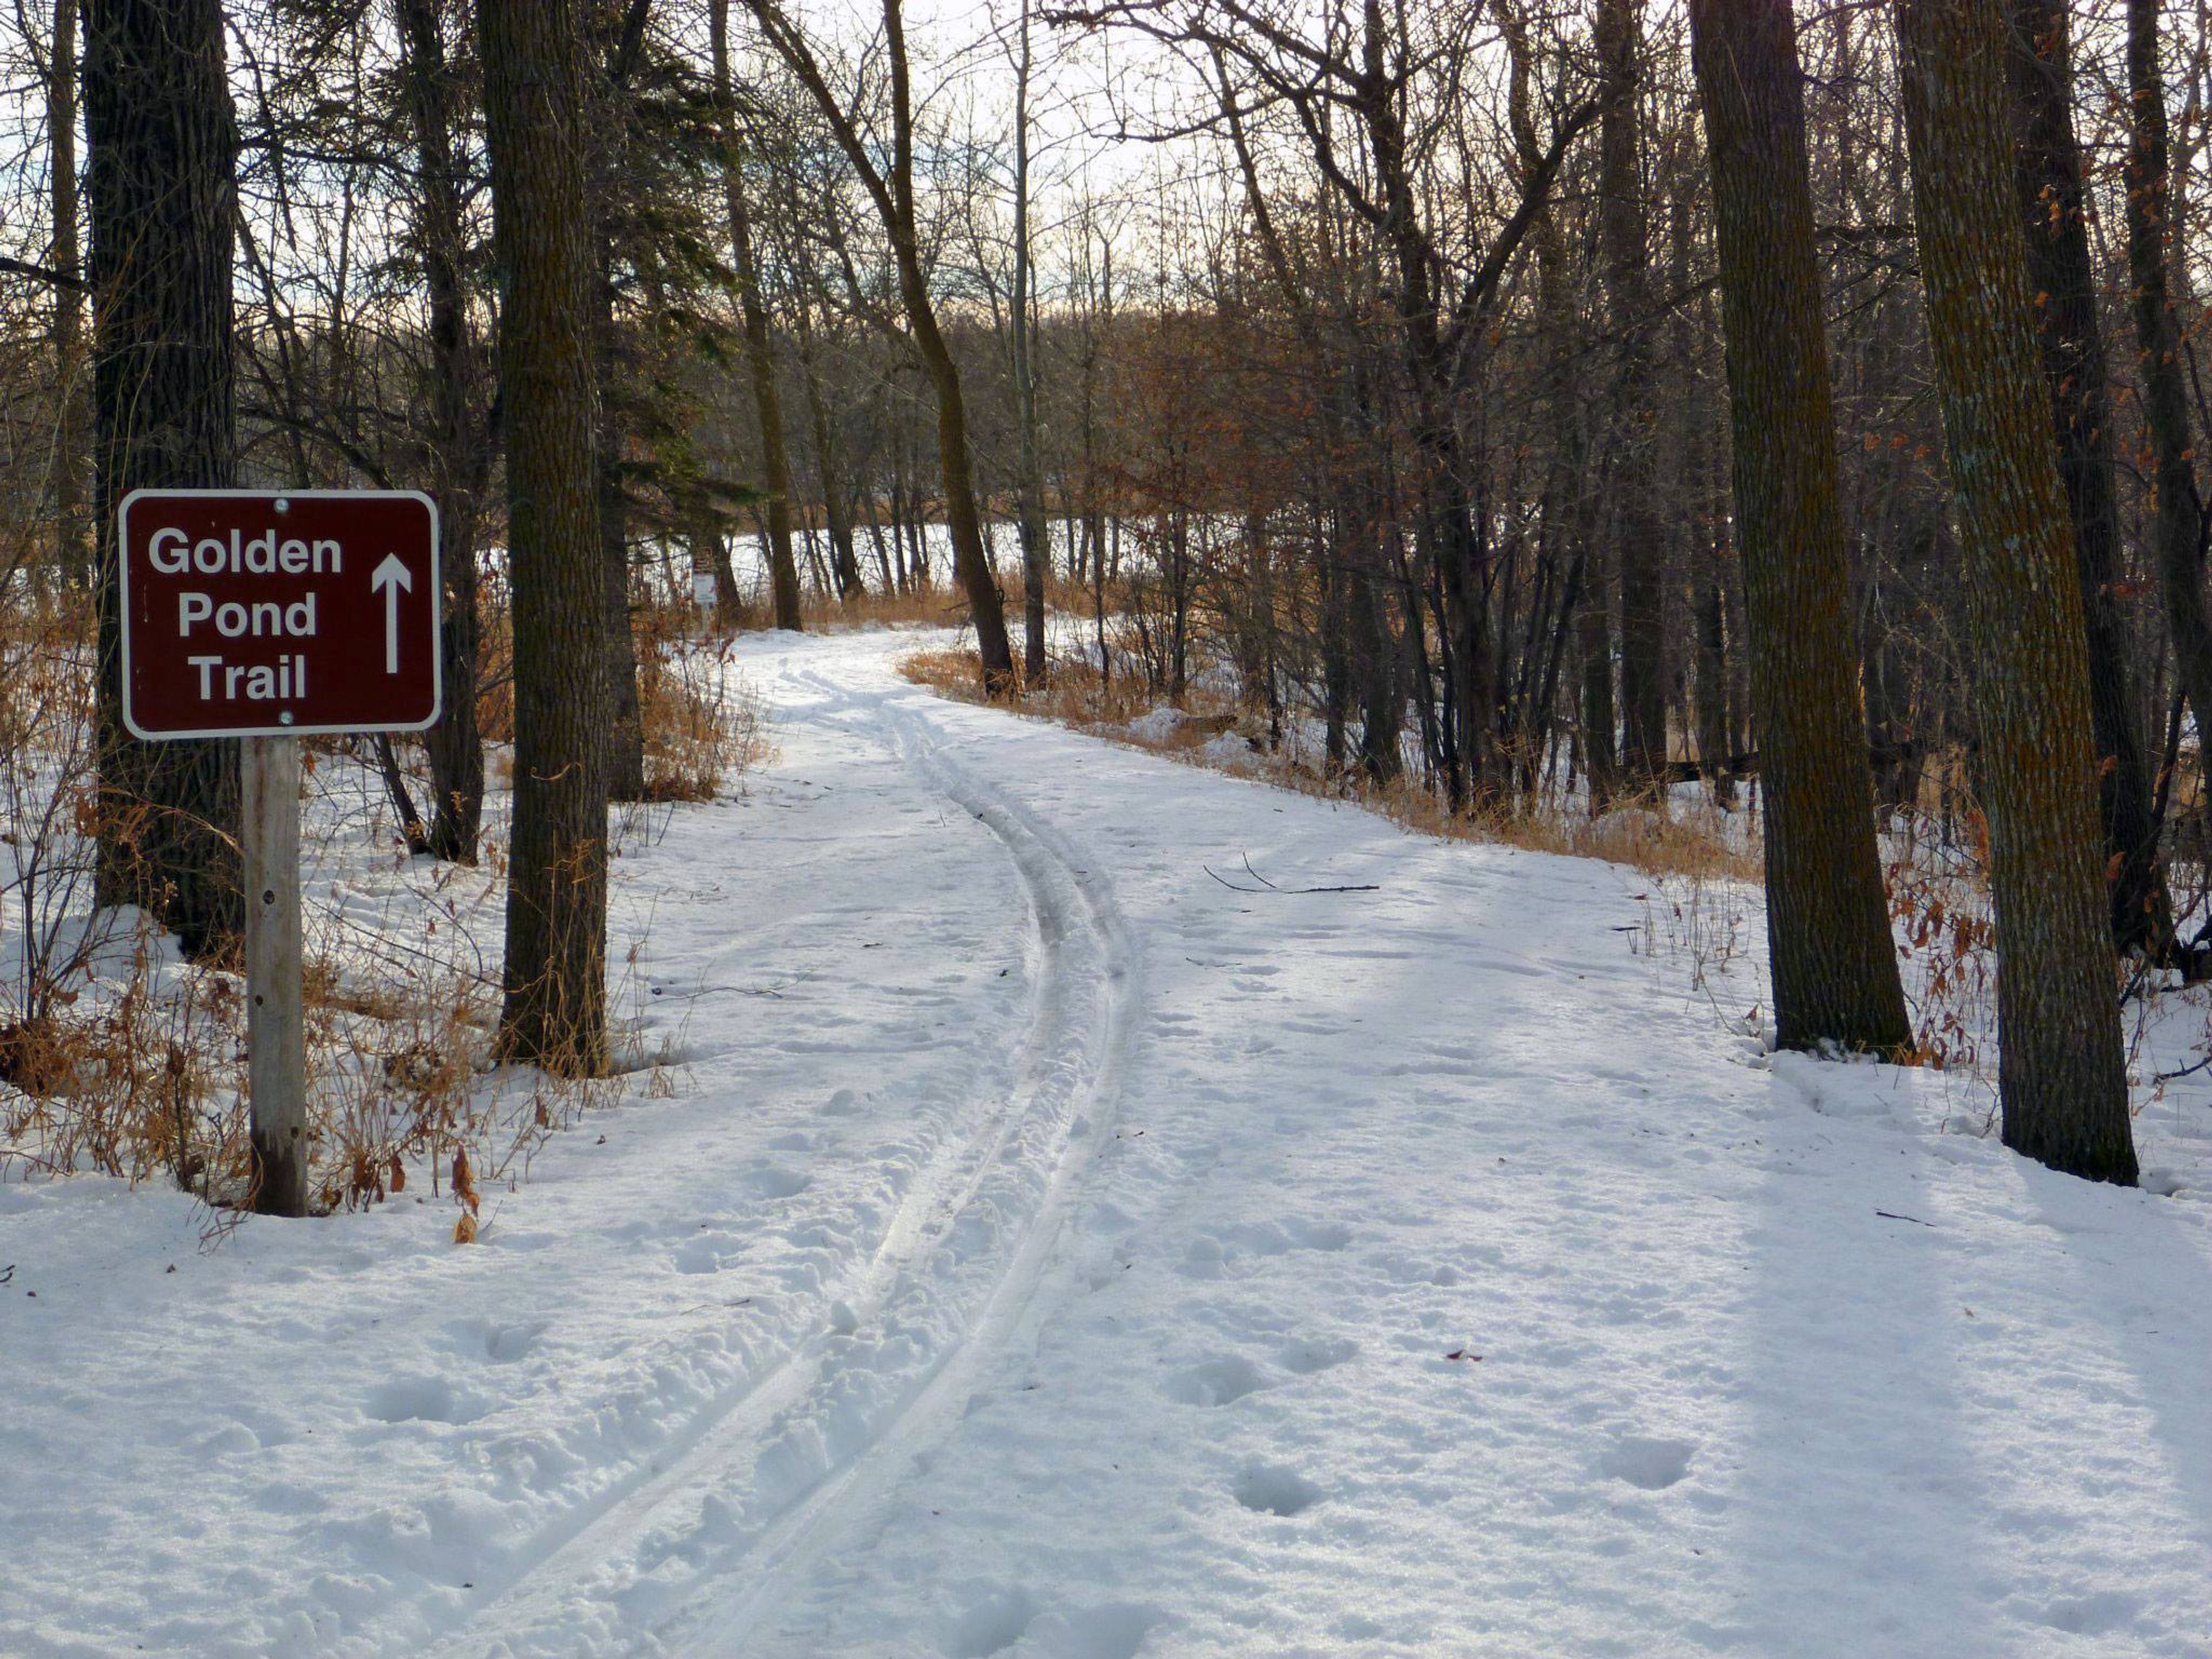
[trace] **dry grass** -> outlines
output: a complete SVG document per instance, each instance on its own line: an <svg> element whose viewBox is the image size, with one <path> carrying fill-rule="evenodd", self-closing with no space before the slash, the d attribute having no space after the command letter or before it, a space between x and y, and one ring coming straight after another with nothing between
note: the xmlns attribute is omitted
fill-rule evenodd
<svg viewBox="0 0 2212 1659"><path fill-rule="evenodd" d="M1047 686L1021 692L997 706L1063 723L1113 742L1189 764L1256 778L1318 799L1352 802L1414 832L1443 839L1492 843L1627 866L1646 878L1643 890L1628 896L1642 907L1643 926L1629 940L1636 953L1687 963L1692 987L1711 1002L1716 1018L1739 1030L1759 1025L1756 1008L1723 1007L1720 998L1739 995L1725 972L1748 945L1753 896L1764 878L1757 852L1730 846L1721 816L1709 803L1667 815L1649 808L1623 807L1595 818L1562 805L1455 815L1437 794L1406 778L1378 789L1358 771L1332 771L1286 741L1270 748L1266 715L1215 690L1193 689L1176 722L1130 726L1158 702L1134 675L1104 683L1094 662L1055 661ZM979 660L970 650L937 650L912 653L900 665L908 678L957 700L982 703ZM1244 740L1237 767L1228 766L1219 738L1231 733Z"/></svg>
<svg viewBox="0 0 2212 1659"><path fill-rule="evenodd" d="M832 631L847 627L921 625L962 628L969 625L969 601L956 584L949 583L918 587L904 592L885 592L873 589L851 600L840 600L810 589L802 598L802 617L808 629ZM1094 595L1087 586L1070 582L1056 570L1046 580L1046 604L1052 615L1085 620L1092 615ZM1026 586L1018 573L1003 582L1003 602L1009 625L1018 625L1025 606ZM1109 620L1127 606L1126 584L1112 584L1104 595Z"/></svg>
<svg viewBox="0 0 2212 1659"><path fill-rule="evenodd" d="M157 994L149 969L155 943L142 925L121 993L80 1012L74 991L64 1008L0 1030L0 1170L13 1163L22 1172L63 1173L87 1169L135 1183L163 1174L191 1192L244 1184L246 1149L242 1115L211 1109L224 1081L222 1034L244 1022L235 984L216 975L194 980L179 994Z"/></svg>
<svg viewBox="0 0 2212 1659"><path fill-rule="evenodd" d="M90 610L79 601L10 595L0 610L0 1178L97 1170L130 1182L170 1179L206 1203L210 1236L227 1231L252 1195L243 999L234 963L185 963L142 912L94 909ZM492 836L475 869L410 860L396 845L380 782L337 743L314 745L307 758L302 857L314 866L303 988L307 1028L312 1203L325 1211L372 1205L413 1185L469 1206L455 1180L472 1193L520 1179L544 1139L633 1079L571 1079L495 1063L504 860ZM689 612L647 613L639 641L649 775L666 800L711 796L769 752L763 708L728 669L728 643L697 637ZM488 605L484 716L495 778L509 720L503 612ZM667 1080L617 1019L612 1042L648 1091L665 1091Z"/></svg>
<svg viewBox="0 0 2212 1659"><path fill-rule="evenodd" d="M656 801L702 801L714 799L726 781L769 757L765 714L759 702L731 672L732 647L727 638L702 637L689 606L670 605L645 610L635 619L639 694L647 796Z"/></svg>
<svg viewBox="0 0 2212 1659"><path fill-rule="evenodd" d="M502 748L514 741L513 636L511 615L500 588L488 581L480 594L477 709L478 728L483 741L488 745Z"/></svg>
<svg viewBox="0 0 2212 1659"><path fill-rule="evenodd" d="M1064 723L1116 743L1213 769L1229 770L1216 759L1215 740L1227 732L1243 736L1254 762L1254 774L1273 784L1317 798L1353 801L1417 832L1443 838L1490 842L1625 864L1652 876L1758 884L1763 879L1758 854L1729 846L1718 815L1708 807L1667 815L1647 808L1625 807L1595 818L1566 809L1536 807L1455 814L1437 794L1405 779L1378 789L1357 773L1329 773L1309 757L1267 747L1265 718L1218 693L1194 690L1185 700L1182 720L1156 732L1132 731L1127 724L1155 707L1158 699L1132 676L1104 684L1094 663L1056 660L1046 687L1023 690L1000 706ZM901 670L908 679L958 700L983 703L979 659L970 649L920 651L902 660Z"/></svg>
<svg viewBox="0 0 2212 1659"><path fill-rule="evenodd" d="M951 588L931 586L901 592L872 590L846 601L810 591L802 598L802 619L809 630L829 631L870 626L923 625L959 627L968 621L966 597Z"/></svg>

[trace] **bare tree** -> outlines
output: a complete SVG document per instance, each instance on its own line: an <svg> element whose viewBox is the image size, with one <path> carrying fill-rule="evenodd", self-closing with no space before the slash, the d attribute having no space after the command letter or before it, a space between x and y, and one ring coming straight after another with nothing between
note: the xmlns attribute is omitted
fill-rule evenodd
<svg viewBox="0 0 2212 1659"><path fill-rule="evenodd" d="M1980 741L1978 780L1990 831L1990 884L1996 909L2003 1141L2067 1173L2132 1185L2136 1176L2114 963L2102 876L2084 624L2066 506L2051 437L2053 419L2034 338L2026 246L2014 202L2002 0L1899 0L1896 15L1917 227L1936 383L1961 531Z"/></svg>
<svg viewBox="0 0 2212 1659"><path fill-rule="evenodd" d="M477 554L479 507L492 459L480 409L480 354L471 328L463 270L467 248L463 204L469 180L455 71L446 37L446 15L438 0L395 0L407 112L414 139L417 226L428 310L428 380L433 424L428 446L433 485L440 505L441 571L446 591L441 645L445 704L440 722L425 738L434 797L428 848L438 857L470 864L477 856L485 781L477 713L480 639Z"/></svg>
<svg viewBox="0 0 2212 1659"><path fill-rule="evenodd" d="M57 568L73 580L82 580L91 569L90 528L86 515L91 442L86 422L88 404L83 388L85 291L81 252L77 133L78 27L79 0L54 0L52 32L46 69L52 242L49 263L53 279L52 343L59 402L55 468Z"/></svg>
<svg viewBox="0 0 2212 1659"><path fill-rule="evenodd" d="M884 0L890 140L887 154L862 129L863 118L834 92L810 38L778 0L745 0L766 40L804 86L873 205L892 250L907 325L937 398L940 479L957 571L969 601L987 689L995 695L1012 689L1014 670L1001 593L988 557L975 489L962 375L942 328L924 265L916 208L910 70L900 0Z"/></svg>
<svg viewBox="0 0 2212 1659"><path fill-rule="evenodd" d="M1770 951L1778 1038L1786 1047L1903 1050L1911 1038L1876 852L1864 722L1858 705L1827 356L1814 252L1801 75L1790 0L1694 0L1690 11L1696 75L1703 96L1719 249L1734 437L1737 530L1749 605L1753 712L1760 750Z"/></svg>
<svg viewBox="0 0 2212 1659"><path fill-rule="evenodd" d="M747 369L762 447L762 476L766 495L763 509L773 622L777 628L795 630L803 628L797 570L792 546L791 477L768 313L763 302L744 174L745 155L739 129L728 46L729 0L711 0L710 44L717 119L720 127L725 199L735 283L741 313Z"/></svg>
<svg viewBox="0 0 2212 1659"><path fill-rule="evenodd" d="M2138 358L2143 385L2142 409L2152 451L2152 499L2156 562L2179 678L2203 732L2212 717L2212 618L2208 617L2203 592L2206 517L2192 469L2184 344L2171 297L2171 154L2160 49L2158 0L2128 0L2126 59L2132 117L2129 130L2125 202L2127 260Z"/></svg>
<svg viewBox="0 0 2212 1659"><path fill-rule="evenodd" d="M2158 831L2125 624L2117 592L2123 569L2106 361L2088 239L2086 183L2073 114L2073 82L2066 8L2062 0L2014 0L2010 64L2018 147L2018 184L2033 285L2046 299L2036 310L2045 374L2052 404L2061 473L2073 526L2083 608L2106 854L2113 866L2109 894L2116 946L2166 956L2172 945L2171 908L2158 860Z"/></svg>
<svg viewBox="0 0 2212 1659"><path fill-rule="evenodd" d="M1663 782L1668 757L1663 616L1666 550L1656 499L1655 468L1658 421L1653 398L1648 228L1641 161L1642 0L1600 0L1595 28L1604 109L1601 123L1601 234L1610 326L1618 356L1613 394L1615 476L1611 493L1621 594L1621 767L1631 787L1647 793Z"/></svg>
<svg viewBox="0 0 2212 1659"><path fill-rule="evenodd" d="M1016 64L1013 273L1010 323L1018 435L1017 479L1019 532L1024 568L1024 672L1029 685L1042 685L1048 672L1045 587L1050 563L1037 414L1034 276L1031 235L1030 100L1033 64L1030 0L1021 0Z"/></svg>

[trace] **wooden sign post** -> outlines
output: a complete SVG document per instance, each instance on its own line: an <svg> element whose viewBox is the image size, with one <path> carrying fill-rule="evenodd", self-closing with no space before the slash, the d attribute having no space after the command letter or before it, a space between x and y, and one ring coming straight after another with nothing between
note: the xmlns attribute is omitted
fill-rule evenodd
<svg viewBox="0 0 2212 1659"><path fill-rule="evenodd" d="M299 860L299 739L292 736L244 737L241 744L241 863L246 899L245 953L247 987L248 1066L256 1207L268 1213L295 1216L306 1212L308 1174Z"/></svg>
<svg viewBox="0 0 2212 1659"><path fill-rule="evenodd" d="M421 730L434 723L441 704L437 511L428 497L411 492L137 491L122 503L120 523L124 722L142 739L237 738L240 744L242 860L254 1208L295 1217L307 1211L309 1152L301 978L302 935L299 868L300 735Z"/></svg>

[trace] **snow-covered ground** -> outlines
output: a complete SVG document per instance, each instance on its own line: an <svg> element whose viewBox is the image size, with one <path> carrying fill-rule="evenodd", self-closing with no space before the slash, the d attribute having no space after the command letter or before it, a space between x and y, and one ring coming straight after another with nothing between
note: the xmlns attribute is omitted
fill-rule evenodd
<svg viewBox="0 0 2212 1659"><path fill-rule="evenodd" d="M547 1145L521 1188L487 1197L481 1242L456 1248L450 1206L410 1189L368 1213L245 1226L212 1249L188 1200L89 1177L0 1190L0 1654L824 1656L1526 1655L2212 1655L2212 1212L2190 1176L2168 1197L2069 1182L1972 1135L1957 1077L1771 1057L1735 1022L1761 998L1756 951L1707 969L1654 944L1645 880L1614 866L1412 836L1374 817L927 695L895 674L911 635L750 638L739 664L773 708L780 759L621 861L615 937L638 939L643 1044L682 1063ZM2212 1115L2199 1078L2145 1114L2147 1163L2194 1170Z"/></svg>

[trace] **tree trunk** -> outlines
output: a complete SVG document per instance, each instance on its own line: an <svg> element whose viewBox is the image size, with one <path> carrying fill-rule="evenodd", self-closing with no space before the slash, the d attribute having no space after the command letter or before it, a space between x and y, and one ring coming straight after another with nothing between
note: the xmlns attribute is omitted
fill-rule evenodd
<svg viewBox="0 0 2212 1659"><path fill-rule="evenodd" d="M2018 218L2005 74L2004 0L1899 0L1896 15L1915 214L1935 373L1960 528L1973 691L1980 740L1978 775L1990 835L1990 879L1996 927L2002 1124L2005 1144L2067 1173L2131 1184L2136 1178L2110 925L2103 884L2084 618L2063 494L2051 441L2053 415L2038 358L2026 243Z"/></svg>
<svg viewBox="0 0 2212 1659"><path fill-rule="evenodd" d="M817 359L808 301L802 295L795 305L794 314L799 319L799 352L802 383L805 392L813 445L816 481L830 551L830 564L836 597L846 604L864 597L865 590L855 554L837 416L825 396Z"/></svg>
<svg viewBox="0 0 2212 1659"><path fill-rule="evenodd" d="M232 289L236 130L225 75L221 0L91 0L86 8L84 80L94 319L95 531L99 602L98 750L100 780L96 892L102 904L141 903L161 918L194 956L227 953L241 933L243 914L235 836L239 804L238 747L234 742L144 742L130 735L121 720L118 507L137 488L226 488L235 484Z"/></svg>
<svg viewBox="0 0 2212 1659"><path fill-rule="evenodd" d="M2130 134L2125 194L2128 261L2136 335L2143 379L2142 408L2153 451L2154 538L2166 619L2175 649L2179 676L2201 733L2212 729L2212 628L2203 599L2204 517L2192 471L2182 339L2171 301L2168 208L2170 167L2164 88L2160 64L2158 0L2129 0L2127 61L2134 117Z"/></svg>
<svg viewBox="0 0 2212 1659"><path fill-rule="evenodd" d="M568 1072L593 1073L604 1067L609 693L605 678L605 609L596 494L596 238L586 196L586 77L580 0L478 0L501 303L500 356L505 409L514 651L514 794L501 1047L510 1057Z"/></svg>
<svg viewBox="0 0 2212 1659"><path fill-rule="evenodd" d="M1425 563L1437 576L1443 614L1437 630L1451 717L1443 744L1448 802L1455 812L1491 792L1495 690L1489 676L1490 576L1468 499L1475 471L1464 452L1455 394L1462 391L1464 353L1448 337L1438 316L1436 260L1421 224L1419 200L1401 103L1389 67L1392 52L1382 7L1370 0L1364 15L1363 73L1354 101L1361 118L1383 209L1379 226L1390 248L1396 281L1393 301L1412 372L1414 444L1420 458L1418 538ZM1363 432L1372 426L1371 391L1362 376L1355 392L1355 421ZM1394 718L1390 764L1395 775L1395 731L1403 712Z"/></svg>
<svg viewBox="0 0 2212 1659"><path fill-rule="evenodd" d="M1692 587L1692 659L1696 750L1699 770L1717 807L1732 808L1735 793L1727 736L1728 665L1723 595L1723 569L1720 527L1726 522L1713 438L1694 381L1697 364L1705 358L1692 343L1692 315L1699 334L1708 340L1713 331L1711 299L1701 301L1695 314L1686 303L1675 308L1668 342L1682 379L1682 435L1679 462L1685 503L1680 536ZM1689 292L1693 229L1690 200L1679 195L1671 207L1669 283L1679 295Z"/></svg>
<svg viewBox="0 0 2212 1659"><path fill-rule="evenodd" d="M975 494L964 398L959 373L939 327L923 270L914 197L911 112L901 0L884 0L884 8L890 58L895 146L890 201L894 210L888 228L894 249L902 301L915 343L936 394L941 483L957 574L968 595L987 693L1001 696L1014 688L1014 670L1001 591L988 556Z"/></svg>
<svg viewBox="0 0 2212 1659"><path fill-rule="evenodd" d="M585 39L603 45L605 54L590 79L592 100L587 191L593 215L599 265L594 311L599 420L595 465L602 592L606 612L603 646L610 702L608 790L615 801L637 801L646 798L641 707L632 607L628 483L625 474L629 424L623 378L628 365L618 307L617 274L619 211L629 186L626 175L633 112L629 79L637 60L651 0L595 0Z"/></svg>
<svg viewBox="0 0 2212 1659"><path fill-rule="evenodd" d="M665 571L672 591L688 593L693 613L698 609L698 588L702 575L714 585L713 628L725 635L735 632L742 618L742 605L738 595L722 520L709 489L698 483L688 481L678 487L676 500L680 511L690 565L688 583L679 584L672 567Z"/></svg>
<svg viewBox="0 0 2212 1659"><path fill-rule="evenodd" d="M1692 0L1693 62L1705 119L1723 295L1723 318L1730 392L1738 544L1748 600L1751 694L1760 758L1770 953L1778 1040L1787 1048L1904 1051L1911 1039L1889 927L1875 837L1865 729L1857 696L1846 553L1807 159L1801 75L1790 0Z"/></svg>
<svg viewBox="0 0 2212 1659"><path fill-rule="evenodd" d="M717 114L721 133L725 199L745 347L746 363L761 440L767 538L765 554L769 568L774 627L795 631L803 628L797 568L792 548L791 477L767 313L761 296L744 174L744 161L727 46L729 0L712 0L709 24Z"/></svg>
<svg viewBox="0 0 2212 1659"><path fill-rule="evenodd" d="M1519 750L1516 785L1523 795L1533 794L1550 758L1560 672L1572 627L1588 613L1583 596L1589 580L1585 429L1577 396L1577 364L1581 350L1570 261L1557 210L1547 204L1530 228L1535 263L1535 338L1540 358L1537 417L1551 437L1550 455L1540 496L1546 603L1530 617L1529 641L1540 660L1522 665L1522 683L1528 689L1518 702ZM1522 21L1510 8L1500 9L1511 61L1508 111L1523 176L1541 164L1543 149L1534 124L1530 84L1535 68ZM1610 746L1610 670L1607 653L1604 720Z"/></svg>
<svg viewBox="0 0 2212 1659"><path fill-rule="evenodd" d="M1576 621L1580 661L1581 736L1590 811L1594 816L1607 810L1620 786L1616 744L1617 719L1613 684L1613 643L1608 576L1603 544L1586 544L1581 600ZM1595 502L1586 494L1585 516L1594 516Z"/></svg>
<svg viewBox="0 0 2212 1659"><path fill-rule="evenodd" d="M1648 236L1639 155L1641 26L1642 0L1601 0L1595 27L1604 102L1600 136L1601 198L1600 227L1607 316L1619 349L1614 393L1613 517L1621 599L1621 773L1629 788L1646 792L1662 787L1668 756L1663 623L1666 552L1662 520L1656 509L1655 453L1657 429L1648 330L1650 319Z"/></svg>
<svg viewBox="0 0 2212 1659"><path fill-rule="evenodd" d="M465 189L465 159L454 149L455 94L437 0L397 0L407 106L414 131L418 174L417 222L429 309L430 380L434 428L430 455L433 487L439 504L444 605L441 641L444 707L439 723L424 735L434 798L428 848L438 858L473 865L477 858L484 780L477 703L479 641L477 548L478 501L489 468L474 410L477 360L460 271L466 246L461 205Z"/></svg>
<svg viewBox="0 0 2212 1659"><path fill-rule="evenodd" d="M1398 642L1390 625L1382 576L1374 567L1374 554L1363 546L1358 565L1349 574L1352 621L1362 691L1360 760L1371 784L1385 787L1397 780L1402 769L1401 740L1403 725L1404 694L1398 669Z"/></svg>
<svg viewBox="0 0 2212 1659"><path fill-rule="evenodd" d="M623 473L623 428L619 418L608 411L616 402L618 352L611 300L612 284L603 276L598 283L594 319L599 417L595 459L595 501L600 590L605 619L601 641L609 697L609 720L604 733L609 753L605 782L611 799L634 803L646 798L641 709L632 611L628 496Z"/></svg>
<svg viewBox="0 0 2212 1659"><path fill-rule="evenodd" d="M734 635L745 623L745 606L732 562L729 535L725 522L703 492L695 507L692 537L695 566L702 550L714 584L714 623L718 633Z"/></svg>
<svg viewBox="0 0 2212 1659"><path fill-rule="evenodd" d="M1012 358L1018 430L1018 497L1019 532L1024 568L1024 677L1030 688L1042 687L1047 678L1046 589L1050 562L1039 438L1033 350L1033 286L1030 225L1029 99L1031 66L1030 22L1029 0L1022 0L1015 121L1015 259L1012 301Z"/></svg>
<svg viewBox="0 0 2212 1659"><path fill-rule="evenodd" d="M924 360L937 394L940 472L956 573L968 598L982 663L986 689L993 695L1001 695L1013 688L1013 666L1001 592L986 553L970 472L964 402L957 368L933 324L926 331L930 343L921 348ZM918 291L922 279L917 269L912 284ZM916 329L918 341L926 331Z"/></svg>
<svg viewBox="0 0 2212 1659"><path fill-rule="evenodd" d="M86 514L91 443L83 385L85 305L80 242L80 210L77 149L78 0L55 0L47 100L52 241L50 264L54 273L52 338L58 410L55 465L56 568L62 579L80 585L88 580L92 568L91 537Z"/></svg>
<svg viewBox="0 0 2212 1659"><path fill-rule="evenodd" d="M1698 758L1715 805L1726 811L1735 807L1735 790L1728 730L1728 702L1730 681L1725 635L1722 549L1710 530L1702 534L1695 549L1697 647L1695 685Z"/></svg>
<svg viewBox="0 0 2212 1659"><path fill-rule="evenodd" d="M2158 859L2149 769L2128 660L2129 641L2114 590L2121 568L2118 513L2113 483L2106 358L2099 323L2086 217L2083 171L2072 117L2072 82L2065 0L2013 0L2010 64L2018 146L2017 178L2033 289L2048 297L2037 309L2044 374L2052 402L2060 472L2070 514L2085 615L2094 732L2099 760L2113 937L2117 948L2168 955L2172 941L2171 908Z"/></svg>

